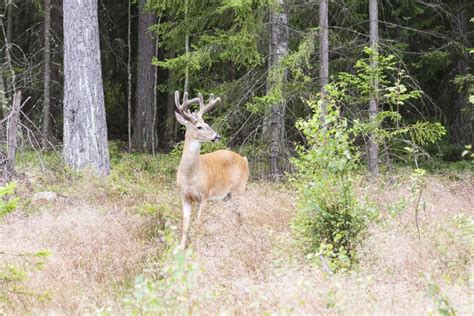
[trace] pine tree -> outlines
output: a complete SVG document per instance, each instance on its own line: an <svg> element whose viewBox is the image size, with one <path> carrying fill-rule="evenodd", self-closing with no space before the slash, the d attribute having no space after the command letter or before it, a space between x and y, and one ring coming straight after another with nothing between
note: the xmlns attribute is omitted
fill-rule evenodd
<svg viewBox="0 0 474 316"><path fill-rule="evenodd" d="M64 0L63 4L64 24L64 142L64 156L66 163L74 169L90 168L99 175L105 175L109 173L110 166L107 139L107 132L100 56L98 15L97 0Z"/></svg>

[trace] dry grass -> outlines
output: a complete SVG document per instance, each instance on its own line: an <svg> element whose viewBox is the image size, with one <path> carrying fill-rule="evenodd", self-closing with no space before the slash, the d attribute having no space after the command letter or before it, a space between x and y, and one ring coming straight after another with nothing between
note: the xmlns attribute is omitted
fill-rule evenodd
<svg viewBox="0 0 474 316"><path fill-rule="evenodd" d="M411 179L400 179L393 185L362 183L359 196L370 195L382 210L381 219L370 227L370 234L360 251L360 263L355 271L329 275L316 265L305 260L292 235L291 222L296 210L294 191L286 186L251 182L244 197L232 202L211 204L205 215L198 244L194 233L194 262L199 268L196 281L190 293L194 314L262 314L267 312L281 314L422 314L436 311L446 301L460 314L470 314L474 308L474 260L474 182L471 174L455 181L431 175L423 192L417 230L414 211L416 201L411 190ZM0 249L9 252L31 252L47 247L52 254L43 270L30 273L27 286L36 291L48 291L50 299L43 302L27 296L14 296L14 304L7 304L3 309L5 313L77 314L92 313L106 305L119 314L124 313L122 299L130 290L132 278L156 260L156 254L161 251L160 232L167 222L177 225L180 221L179 200L172 186L159 179L138 172L134 177L126 178L116 175L106 181L84 178L76 179L63 189L61 199L44 207L25 206L30 215L23 210L11 214L0 223ZM38 189L41 184L32 184L30 189L21 189L23 199ZM431 295L428 288L433 284L439 287L439 293ZM148 208L154 208L156 215L139 215Z"/></svg>
<svg viewBox="0 0 474 316"><path fill-rule="evenodd" d="M10 216L1 224L0 249L10 253L36 252L40 249L48 249L52 252L43 271L32 271L27 285L30 290L37 292L46 292L50 298L42 303L27 296L13 296L16 304L8 304L17 312L56 312L69 314L90 309L95 304L100 304L105 299L116 296L115 288L135 274L152 247L142 242L140 228L144 222L142 218L128 214L118 210L101 210L90 205L81 203L76 205L58 205L54 208L34 216L25 216L17 213Z"/></svg>
<svg viewBox="0 0 474 316"><path fill-rule="evenodd" d="M290 224L295 211L294 195L291 191L267 185L252 184L240 206L243 220L240 226L230 209L223 204L214 204L207 216L206 229L197 253L197 262L203 270L193 295L198 304L197 310L202 313L225 313L259 314L267 312L305 314L323 313L366 314L425 314L441 307L443 298L460 314L468 314L474 310L474 294L471 282L474 275L473 249L474 233L473 219L474 185L472 176L455 182L435 177L430 177L421 199L425 206L419 217L420 236L415 224L413 195L408 188L412 183L404 179L399 185L386 187L366 184L367 192L378 199L379 207L383 209L382 219L371 227L369 237L360 252L360 263L355 272L328 275L317 266L304 261L292 238ZM402 198L407 200L403 209L397 215L388 215L387 200L397 201ZM429 285L440 286L439 295L430 295Z"/></svg>
<svg viewBox="0 0 474 316"><path fill-rule="evenodd" d="M15 314L33 313L60 314L81 314L92 312L106 304L120 305L122 293L128 289L135 275L141 271L147 260L160 253L164 247L159 237L165 221L161 215L139 214L150 212L147 205L153 205L152 211L163 205L173 205L170 201L176 196L163 182L159 177L150 178L145 188L138 189L142 184L137 179L144 179L138 175L125 184L116 174L106 180L85 176L73 176L69 179L62 180L51 176L39 176L30 170L17 186L21 201L19 210L5 217L0 223L0 250L8 254L33 253L42 249L48 249L51 254L42 270L36 270L30 264L27 268L28 280L19 284L29 292L46 295L47 299L39 299L35 296L11 293L7 302L0 302L0 313ZM52 190L60 193L60 198L45 205L34 205L29 203L35 191ZM0 257L3 264L22 264L24 260L9 255ZM161 187L160 194L156 195L153 185Z"/></svg>

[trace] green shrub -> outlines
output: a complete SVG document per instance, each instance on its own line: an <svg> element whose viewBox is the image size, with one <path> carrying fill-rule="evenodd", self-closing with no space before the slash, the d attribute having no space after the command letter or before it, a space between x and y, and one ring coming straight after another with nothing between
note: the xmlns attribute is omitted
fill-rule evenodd
<svg viewBox="0 0 474 316"><path fill-rule="evenodd" d="M356 200L353 193L354 177L354 172L358 164L358 154L352 140L347 120L341 116L339 110L331 101L328 105L328 112L322 123L320 104L313 100L307 101L313 112L313 116L305 121L298 121L297 126L305 136L309 145L297 149L298 157L292 160L298 172L292 177L299 196L299 212L294 222L294 228L300 238L309 257L324 257L331 270L336 270L340 268L350 268L355 259L355 252L370 219L374 214Z"/></svg>
<svg viewBox="0 0 474 316"><path fill-rule="evenodd" d="M13 211L16 207L18 200L18 198L10 198L9 196L13 195L15 190L16 185L12 182L3 187L0 187L0 217L5 215Z"/></svg>
<svg viewBox="0 0 474 316"><path fill-rule="evenodd" d="M438 142L447 132L440 122L430 122L411 114L407 115L402 113L410 113L407 109L408 105L421 99L423 95L422 91L410 89L412 78L402 69L401 64L394 55L383 56L370 48L364 48L365 57L357 60L354 66L354 73L341 72L336 75L336 80L326 88L331 97L345 112L354 122L352 127L353 135L366 140L373 134L375 140L388 155L396 160L413 161L417 168L419 162L428 157L425 147ZM375 93L379 109L375 119L370 119L366 109L369 100ZM378 89L374 90L373 80L378 81ZM377 60L377 67L373 68L372 61Z"/></svg>
<svg viewBox="0 0 474 316"><path fill-rule="evenodd" d="M135 279L133 293L124 299L124 304L129 315L191 315L195 304L192 299L191 294L192 289L196 286L197 268L191 250L181 251L174 251L170 248L164 256L163 265L159 267L159 274L159 279L151 276L138 275Z"/></svg>
<svg viewBox="0 0 474 316"><path fill-rule="evenodd" d="M15 298L22 297L31 297L40 300L47 300L49 296L47 292L38 292L30 289L24 285L27 280L29 275L35 271L42 270L44 267L50 254L49 250L45 249L32 253L8 253L0 250L0 311L2 311L2 307L10 304L14 304Z"/></svg>

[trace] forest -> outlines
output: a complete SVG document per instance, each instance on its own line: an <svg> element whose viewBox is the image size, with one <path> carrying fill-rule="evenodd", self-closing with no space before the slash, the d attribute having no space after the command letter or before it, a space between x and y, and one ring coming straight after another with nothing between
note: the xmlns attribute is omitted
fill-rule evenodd
<svg viewBox="0 0 474 316"><path fill-rule="evenodd" d="M0 0L0 314L75 314L124 315L213 314L390 314L469 315L474 309L474 2L458 0L214 0Z"/></svg>

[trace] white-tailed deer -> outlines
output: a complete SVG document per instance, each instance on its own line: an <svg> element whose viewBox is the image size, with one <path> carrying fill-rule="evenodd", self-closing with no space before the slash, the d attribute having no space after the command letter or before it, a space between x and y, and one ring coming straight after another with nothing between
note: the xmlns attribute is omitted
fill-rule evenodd
<svg viewBox="0 0 474 316"><path fill-rule="evenodd" d="M184 148L180 164L177 173L177 185L180 190L183 202L183 229L180 247L185 249L190 222L193 202L198 204L197 229L198 233L201 223L203 210L209 200L223 200L242 193L245 189L249 174L248 160L234 152L227 150L219 150L211 153L200 155L201 143L210 141L214 142L220 139L219 135L203 121L203 114L212 109L220 100L211 94L208 104L204 104L203 96L199 93L197 98L188 100L188 94L184 93L183 100L180 104L180 93L175 91L175 103L178 110L175 114L177 121L186 127ZM188 107L192 104L199 104L199 111L191 113Z"/></svg>

